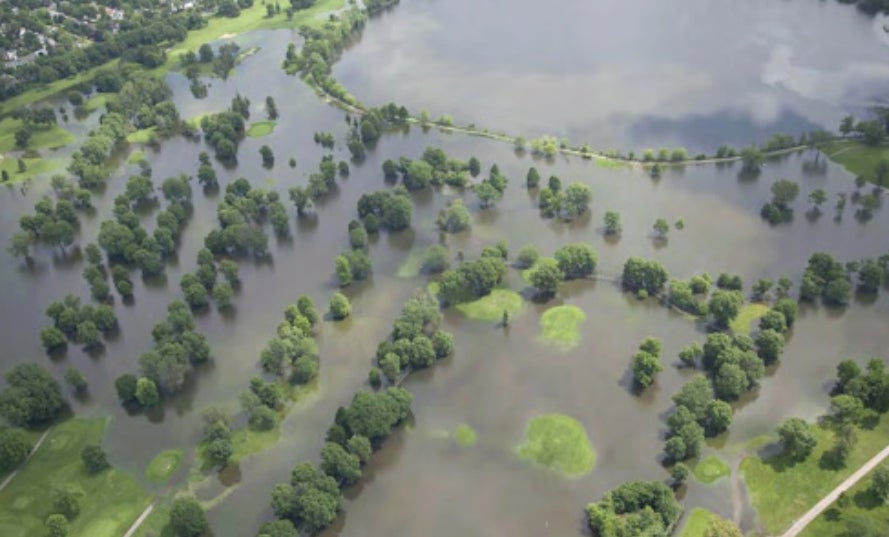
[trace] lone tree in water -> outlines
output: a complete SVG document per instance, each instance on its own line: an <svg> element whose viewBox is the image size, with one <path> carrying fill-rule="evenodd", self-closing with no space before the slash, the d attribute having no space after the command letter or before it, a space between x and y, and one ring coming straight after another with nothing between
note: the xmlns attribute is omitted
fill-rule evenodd
<svg viewBox="0 0 889 537"><path fill-rule="evenodd" d="M501 323L503 327L507 327L509 324L510 318L508 310L504 309L502 315L502 319Z"/></svg>
<svg viewBox="0 0 889 537"><path fill-rule="evenodd" d="M666 220L662 218L658 218L653 225L653 229L656 233L658 239L666 239L667 235L669 231L670 227Z"/></svg>

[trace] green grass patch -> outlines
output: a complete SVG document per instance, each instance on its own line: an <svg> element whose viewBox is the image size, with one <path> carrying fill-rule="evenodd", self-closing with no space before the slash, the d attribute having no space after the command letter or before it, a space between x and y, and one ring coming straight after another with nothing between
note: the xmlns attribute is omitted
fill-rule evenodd
<svg viewBox="0 0 889 537"><path fill-rule="evenodd" d="M511 318L521 312L524 306L524 301L520 294L510 289L495 289L490 294L471 302L463 303L456 305L455 308L470 319L480 321L500 321L505 310Z"/></svg>
<svg viewBox="0 0 889 537"><path fill-rule="evenodd" d="M272 133L276 125L276 122L271 120L263 120L254 122L250 125L246 133L247 136L257 138L267 136Z"/></svg>
<svg viewBox="0 0 889 537"><path fill-rule="evenodd" d="M76 493L80 500L80 513L70 524L69 537L120 537L150 502L150 498L132 476L113 468L92 476L86 472L80 454L85 445L102 443L106 423L105 419L89 420L77 418L66 421L55 426L35 454L0 494L0 535L7 537L45 536L44 519L53 512L49 492L54 487L66 487Z"/></svg>
<svg viewBox="0 0 889 537"><path fill-rule="evenodd" d="M721 517L706 509L697 507L692 509L685 522L678 537L704 537L707 530L712 523Z"/></svg>
<svg viewBox="0 0 889 537"><path fill-rule="evenodd" d="M593 160L598 167L606 169L619 169L628 167L628 163L619 160L608 158L594 158Z"/></svg>
<svg viewBox="0 0 889 537"><path fill-rule="evenodd" d="M824 146L822 150L833 161L841 165L851 174L863 176L870 181L875 181L875 168L881 160L889 159L889 146L869 146L855 140L843 140L830 143Z"/></svg>
<svg viewBox="0 0 889 537"><path fill-rule="evenodd" d="M530 276L533 271L542 261L546 260L550 260L555 263L555 258L544 257L540 257L532 266L524 269L520 271L521 276L524 281L530 285L532 283L530 277Z"/></svg>
<svg viewBox="0 0 889 537"><path fill-rule="evenodd" d="M95 112L100 109L104 109L109 100L112 96L112 94L104 93L96 93L84 102L83 109L89 113Z"/></svg>
<svg viewBox="0 0 889 537"><path fill-rule="evenodd" d="M843 534L847 530L846 521L853 518L869 519L875 528L889 528L889 504L885 504L871 491L873 471L845 493L844 498L835 502L800 533L801 537L832 537Z"/></svg>
<svg viewBox="0 0 889 537"><path fill-rule="evenodd" d="M134 131L127 135L126 140L132 144L148 144L156 141L157 137L155 126L146 129L142 129Z"/></svg>
<svg viewBox="0 0 889 537"><path fill-rule="evenodd" d="M163 483L167 482L180 466L183 458L183 454L182 450L166 450L157 455L150 463L145 472L146 477L151 481L157 483Z"/></svg>
<svg viewBox="0 0 889 537"><path fill-rule="evenodd" d="M57 125L33 128L31 138L26 149L55 148L62 147L74 142L77 139L71 133ZM0 121L0 153L8 153L19 149L15 143L15 132L19 130L22 126L22 121L10 118L5 118Z"/></svg>
<svg viewBox="0 0 889 537"><path fill-rule="evenodd" d="M718 457L712 455L698 462L693 471L695 478L700 482L708 484L716 481L731 474L731 470L728 464Z"/></svg>
<svg viewBox="0 0 889 537"><path fill-rule="evenodd" d="M549 309L541 316L540 323L541 333L540 338L547 342L552 343L564 348L574 347L580 341L580 326L586 318L585 312L577 306L569 305L561 305Z"/></svg>
<svg viewBox="0 0 889 537"><path fill-rule="evenodd" d="M136 150L131 154L127 160L128 164L137 164L145 160L146 160L146 154L141 150Z"/></svg>
<svg viewBox="0 0 889 537"><path fill-rule="evenodd" d="M406 259L400 265L396 273L396 277L403 279L409 279L418 276L421 269L425 251L415 249L411 251Z"/></svg>
<svg viewBox="0 0 889 537"><path fill-rule="evenodd" d="M748 303L741 308L736 318L731 321L729 327L735 333L749 334L753 322L766 314L770 309L768 305L760 303Z"/></svg>
<svg viewBox="0 0 889 537"><path fill-rule="evenodd" d="M517 449L519 457L559 472L570 477L576 477L589 473L594 467L596 456L583 425L572 417L559 414L552 414L533 418L527 428L524 441Z"/></svg>
<svg viewBox="0 0 889 537"><path fill-rule="evenodd" d="M176 44L168 51L166 63L157 70L164 72L178 65L180 55L189 50L195 51L201 44L217 40L224 36L229 37L259 29L269 29L298 28L302 26L320 27L327 19L320 15L346 7L346 0L318 0L310 9L296 11L292 19L288 21L284 12L268 19L265 5L257 2L251 7L241 10L241 14L238 18L211 17L205 27L191 31L183 42Z"/></svg>
<svg viewBox="0 0 889 537"><path fill-rule="evenodd" d="M5 115L15 110L46 99L63 92L77 85L91 80L100 69L115 67L119 60L113 60L107 64L93 68L70 78L55 81L51 83L35 87L21 94L6 100L0 103L0 115Z"/></svg>
<svg viewBox="0 0 889 537"><path fill-rule="evenodd" d="M9 183L13 183L25 181L33 178L39 175L46 174L57 169L61 166L61 161L57 159L29 158L25 158L26 172L19 172L18 163L16 158L4 158L0 160L0 170L6 171L10 178Z"/></svg>
<svg viewBox="0 0 889 537"><path fill-rule="evenodd" d="M470 447L476 444L477 440L477 435L474 429L472 429L468 424L460 424L453 433L453 439L459 446Z"/></svg>
<svg viewBox="0 0 889 537"><path fill-rule="evenodd" d="M877 426L871 430L857 430L858 441L849 455L843 468L836 470L822 462L822 456L833 446L833 433L818 426L812 426L812 431L819 444L805 461L792 465L781 455L765 460L756 455L745 458L740 467L750 493L752 504L757 510L761 521L769 534L779 534L795 520L875 454L889 443L889 418L883 416Z"/></svg>

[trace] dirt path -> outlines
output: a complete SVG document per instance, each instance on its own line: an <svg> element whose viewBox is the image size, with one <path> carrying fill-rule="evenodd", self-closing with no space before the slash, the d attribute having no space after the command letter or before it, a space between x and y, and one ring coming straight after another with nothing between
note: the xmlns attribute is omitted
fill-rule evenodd
<svg viewBox="0 0 889 537"><path fill-rule="evenodd" d="M126 532L123 537L131 537L138 529L144 521L151 513L155 507L155 502L152 502L142 513Z"/></svg>
<svg viewBox="0 0 889 537"><path fill-rule="evenodd" d="M39 448L49 433L51 428L46 430L36 443L26 459L22 464L23 467L27 462ZM10 474L0 485L0 491L2 491L12 480L17 474L19 470L18 469Z"/></svg>
<svg viewBox="0 0 889 537"><path fill-rule="evenodd" d="M796 521L781 537L796 537L810 523L836 500L840 494L846 491L853 486L862 478L889 456L889 445L873 457L820 501L811 509Z"/></svg>

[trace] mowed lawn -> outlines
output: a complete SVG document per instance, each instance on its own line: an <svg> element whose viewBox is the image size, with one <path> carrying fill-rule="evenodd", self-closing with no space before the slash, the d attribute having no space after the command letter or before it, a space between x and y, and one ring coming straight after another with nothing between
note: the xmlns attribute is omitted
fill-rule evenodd
<svg viewBox="0 0 889 537"><path fill-rule="evenodd" d="M822 455L831 449L833 442L833 432L813 425L811 430L819 443L807 460L791 465L780 455L764 460L758 455L749 456L742 461L741 470L749 491L753 505L757 510L759 517L769 534L779 534L797 518L813 506L824 496L889 443L889 418L884 415L873 430L857 430L858 441L848 458L844 467L837 470L822 462Z"/></svg>
<svg viewBox="0 0 889 537"><path fill-rule="evenodd" d="M50 491L55 487L66 487L76 493L80 500L80 513L70 524L69 537L121 537L150 502L150 498L133 477L112 467L96 475L88 474L81 459L81 451L87 444L101 444L106 424L106 419L77 419L68 420L55 426L39 449L0 494L0 534L4 537L41 537L46 534L44 523L47 516L53 512Z"/></svg>
<svg viewBox="0 0 889 537"><path fill-rule="evenodd" d="M823 148L823 152L832 160L843 166L846 170L855 175L860 175L871 181L875 181L875 170L878 163L882 160L889 160L889 146L883 145L874 147L852 140L844 140L830 143Z"/></svg>
<svg viewBox="0 0 889 537"><path fill-rule="evenodd" d="M862 517L872 521L875 527L889 528L889 505L885 504L874 494L870 490L874 470L845 493L846 500L834 502L830 507L803 530L800 537L833 537L842 534L846 529L847 520L854 517ZM887 465L884 461L883 466Z"/></svg>

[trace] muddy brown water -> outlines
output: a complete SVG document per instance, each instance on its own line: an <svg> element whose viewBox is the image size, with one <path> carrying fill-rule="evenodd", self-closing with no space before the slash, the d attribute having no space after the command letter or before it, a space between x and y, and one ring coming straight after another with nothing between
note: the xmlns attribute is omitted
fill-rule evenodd
<svg viewBox="0 0 889 537"><path fill-rule="evenodd" d="M87 356L75 347L53 362L43 352L37 336L47 304L70 292L88 298L79 255L39 249L31 268L0 250L2 366L38 359L60 376L67 366L77 366L90 381L90 399L72 404L78 414L113 416L105 441L114 462L141 476L150 459L165 448L191 448L198 439L198 410L215 403L236 409L236 395L258 371L258 356L280 320L284 308L302 294L310 294L322 310L334 289L333 258L348 246L346 228L361 193L387 187L379 167L386 158L418 157L426 146L439 146L455 158L479 157L485 169L495 162L511 180L505 196L492 210L480 211L472 193L463 194L473 214L472 232L443 238L433 226L437 212L456 192L416 193L413 229L379 237L371 247L375 277L346 291L353 301L353 318L342 324L323 323L319 336L323 364L317 390L297 406L283 424L281 442L198 490L203 500L227 494L209 513L214 536L248 536L269 516L268 497L274 483L286 480L295 461L316 459L335 410L364 385L373 352L405 300L428 280L395 276L411 250L444 240L453 255L475 256L483 246L505 238L513 251L534 242L546 256L567 242L588 241L598 250L600 272L616 275L629 255L658 258L676 278L724 271L741 274L748 285L759 277L798 279L810 254L823 249L845 261L886 253L889 212L881 210L865 225L854 220L850 203L841 222L834 222L831 206L817 219L806 218L806 194L823 187L831 197L854 190L850 174L807 151L768 162L757 179L739 178L737 166L693 166L669 170L656 182L636 168L605 169L593 162L559 157L548 162L515 153L509 144L415 129L385 137L317 209L317 218L297 222L291 210L291 241L272 240L271 262L241 261L242 286L232 316L211 311L198 317L198 328L210 339L215 361L195 374L183 394L153 413L129 415L117 404L112 382L120 373L135 371L138 356L150 346L150 326L163 317L167 303L179 296L178 279L196 266L195 252L215 222L216 197L206 197L195 184L195 210L165 282L136 283L134 305L114 304L122 329L99 356ZM414 425L395 434L370 464L365 481L347 491L346 510L329 535L573 535L583 533L582 507L615 485L630 479L665 479L658 460L669 398L692 373L671 367L680 348L705 336L703 327L654 303L624 295L610 282L564 284L557 299L546 305L528 304L506 331L447 311L443 327L456 335L456 355L405 382L414 395ZM244 46L262 46L226 81L213 81L208 99L195 101L183 76L168 76L185 118L224 108L237 90L251 99L253 118L264 118L262 102L271 93L282 115L272 136L242 141L236 169L215 165L222 185L244 175L256 186L280 191L304 182L324 152L311 141L315 130L337 134L336 158L346 158L344 113L321 103L298 79L284 75L278 66L292 32L256 32L239 38ZM787 416L815 417L826 408L828 382L839 359L880 355L888 344L889 301L882 297L874 302L858 301L844 312L805 307L780 364L739 407L726 445L733 446L771 430ZM530 417L551 412L570 414L584 425L599 456L594 471L580 479L567 479L519 461L513 452ZM522 182L532 164L544 175L588 183L595 193L589 216L571 224L541 219ZM391 32L420 13L447 21L459 7L416 0L369 24L362 42L345 54L340 73L346 73ZM539 340L539 316L547 307L560 303L577 305L587 313L578 346L565 352ZM655 387L638 397L629 393L628 365L633 352L646 335L662 339L665 368ZM147 152L156 183L179 172L195 173L203 144L176 139ZM793 223L771 228L757 216L773 182L781 177L800 182L802 191ZM23 194L17 186L0 190L0 240L6 241L49 185L34 181ZM868 23L829 4L792 2L777 11L785 22L802 10L816 20L840 16L840 31L854 32ZM133 167L122 166L97 201L97 215L83 218L79 245L91 241ZM730 484L725 479L711 486L691 483L685 501L732 516ZM656 217L685 221L685 230L671 230L666 245L654 244L649 233ZM619 242L605 241L600 230L606 210L620 211L624 230ZM383 88L413 107L430 94L392 82ZM458 447L447 436L462 422L479 433L475 447ZM381 89L374 80L349 84L350 90L371 102ZM277 160L273 170L262 169L258 148L270 144ZM873 55L871 36L848 45L866 59ZM466 114L481 124L499 124L504 117L493 109L489 116ZM463 55L468 71L488 65L465 50ZM514 115L536 121L548 117L541 111ZM518 291L524 286L516 272L508 281ZM796 35L795 39L815 40L809 31ZM153 227L154 213L144 215L146 226ZM299 163L294 171L286 163L292 155ZM562 71L583 67L566 61ZM557 114L553 122L573 128ZM490 21L489 6L478 17Z"/></svg>

